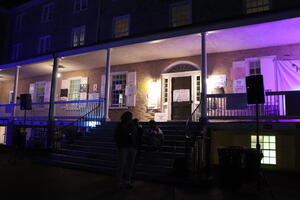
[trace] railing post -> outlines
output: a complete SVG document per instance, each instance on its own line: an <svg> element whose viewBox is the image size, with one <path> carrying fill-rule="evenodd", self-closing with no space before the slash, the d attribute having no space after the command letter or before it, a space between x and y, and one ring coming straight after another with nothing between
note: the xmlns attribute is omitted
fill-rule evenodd
<svg viewBox="0 0 300 200"><path fill-rule="evenodd" d="M50 100L49 104L48 121L48 126L47 145L50 149L53 143L53 133L55 124L54 123L55 105L56 86L57 84L57 76L59 64L59 59L55 54L54 56L53 63L53 67L51 81Z"/></svg>
<svg viewBox="0 0 300 200"><path fill-rule="evenodd" d="M10 103L11 109L11 115L8 122L8 126L6 138L6 143L8 146L12 146L13 142L13 134L14 125L15 109L15 105L17 102L17 94L18 90L19 76L21 66L17 66L15 71L14 78L14 82L12 98Z"/></svg>
<svg viewBox="0 0 300 200"><path fill-rule="evenodd" d="M201 33L201 46L202 50L201 55L201 61L202 65L201 72L201 109L201 118L202 120L206 120L207 118L207 60L206 41L206 32L202 32L204 33Z"/></svg>
<svg viewBox="0 0 300 200"><path fill-rule="evenodd" d="M111 49L107 49L106 66L106 70L105 93L104 111L104 116L106 121L109 121L109 110L110 92L110 78L111 62Z"/></svg>

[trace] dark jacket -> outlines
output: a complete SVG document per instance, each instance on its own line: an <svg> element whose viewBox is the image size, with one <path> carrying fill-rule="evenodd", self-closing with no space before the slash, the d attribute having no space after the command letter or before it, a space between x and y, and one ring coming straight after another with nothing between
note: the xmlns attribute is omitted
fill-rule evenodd
<svg viewBox="0 0 300 200"><path fill-rule="evenodd" d="M126 122L122 122L116 127L114 137L116 144L116 145L119 149L121 148L132 147L137 148L138 142L138 138L137 129L135 125L131 122L125 123Z"/></svg>

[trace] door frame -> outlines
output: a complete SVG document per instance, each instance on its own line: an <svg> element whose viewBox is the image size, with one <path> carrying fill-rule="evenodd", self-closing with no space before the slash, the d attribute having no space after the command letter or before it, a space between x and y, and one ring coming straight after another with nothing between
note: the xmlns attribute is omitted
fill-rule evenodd
<svg viewBox="0 0 300 200"><path fill-rule="evenodd" d="M193 71L180 72L170 73L165 73L161 75L161 86L162 84L161 90L162 88L161 92L162 96L161 101L162 108L161 112L166 113L167 113L167 118L169 122L171 120L172 108L172 101L171 103L172 97L172 78L181 77L186 77L191 76L191 99L193 102L191 105L191 111L193 112L194 110L200 102L198 101L197 100L197 87L196 83L197 79L197 75L198 77L199 75L201 80L201 70L197 70ZM165 79L168 79L168 102L164 102L164 83Z"/></svg>

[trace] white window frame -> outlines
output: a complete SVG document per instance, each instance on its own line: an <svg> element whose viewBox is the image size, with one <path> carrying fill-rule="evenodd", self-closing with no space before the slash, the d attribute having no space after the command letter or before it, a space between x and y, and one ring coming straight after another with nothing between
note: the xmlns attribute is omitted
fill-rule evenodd
<svg viewBox="0 0 300 200"><path fill-rule="evenodd" d="M262 12L269 11L271 9L272 1L273 0L245 0L245 10L246 14L249 14Z"/></svg>
<svg viewBox="0 0 300 200"><path fill-rule="evenodd" d="M122 71L124 72L115 72L111 73L110 78L110 96L109 100L110 98L109 106L110 104L110 109L126 109L128 108L126 104L126 97L125 93L126 93L127 80L128 72L126 71ZM125 82L126 80L125 85L124 96L125 98L123 100L123 105L116 105L118 104L112 105L113 99L112 101L113 91L113 76L117 76L115 75L125 75Z"/></svg>
<svg viewBox="0 0 300 200"><path fill-rule="evenodd" d="M50 3L49 3L43 6L42 9L41 19L41 23L46 23L52 21L54 17L54 3L52 2Z"/></svg>
<svg viewBox="0 0 300 200"><path fill-rule="evenodd" d="M75 47L84 46L86 42L86 26L84 25L85 26L76 27L72 29L72 33L71 40L72 38L71 45L73 47ZM75 33L76 33L77 40L78 41L74 42L75 37ZM83 30L84 37L83 35L83 39L81 36Z"/></svg>
<svg viewBox="0 0 300 200"><path fill-rule="evenodd" d="M11 60L17 60L21 58L23 45L22 43L17 43L12 46L12 51Z"/></svg>
<svg viewBox="0 0 300 200"><path fill-rule="evenodd" d="M249 75L260 75L262 71L261 70L261 63L260 59L256 59L254 60L250 60L248 61L249 69ZM256 72L253 73L251 73L251 70L253 70ZM257 72L258 71L259 69L259 72Z"/></svg>
<svg viewBox="0 0 300 200"><path fill-rule="evenodd" d="M130 32L130 25L131 23L130 14L126 14L128 15L124 15L116 17L113 18L113 27L112 25L113 29L112 31L113 35L112 33L113 38L119 38L129 36ZM128 19L128 24L127 31L118 31L117 33L116 26L117 21L122 20L124 19Z"/></svg>
<svg viewBox="0 0 300 200"><path fill-rule="evenodd" d="M46 85L46 81L38 81L40 82L35 82L35 86L34 90L35 90L34 94L35 96L34 98L36 103L44 103L45 101L45 93ZM38 101L38 92L37 88L39 84L43 84L44 86L43 91L41 96L43 97L43 101Z"/></svg>
<svg viewBox="0 0 300 200"><path fill-rule="evenodd" d="M46 53L50 51L51 50L52 42L52 36L50 35L45 35L47 36L43 36L39 38L39 42L38 51L39 54L44 53Z"/></svg>
<svg viewBox="0 0 300 200"><path fill-rule="evenodd" d="M88 0L74 0L74 4L73 11L75 13L79 13L83 11L86 11L88 8ZM79 4L79 9L77 9L77 5Z"/></svg>
<svg viewBox="0 0 300 200"><path fill-rule="evenodd" d="M25 14L26 13L20 13L22 14L18 14L15 19L15 23L14 30L16 32L20 32L22 30L23 26L23 22Z"/></svg>
<svg viewBox="0 0 300 200"><path fill-rule="evenodd" d="M187 25L192 24L192 1L190 0L185 0L187 1L182 1L170 4L169 10L170 14L169 15L170 23L170 27L178 27ZM188 15L189 13L188 19L189 17L189 21L186 22L181 24L177 25L172 22L174 22L173 19L174 15L173 17L173 11L172 13L173 8L183 6L184 6L187 5L189 6L189 11Z"/></svg>
<svg viewBox="0 0 300 200"><path fill-rule="evenodd" d="M276 136L274 135L260 135L259 138L259 142L264 156L262 160L261 159L261 164L270 165L277 165L277 157ZM256 148L256 135L251 135L251 139L250 140L251 144L251 148ZM272 138L272 142L271 140Z"/></svg>
<svg viewBox="0 0 300 200"><path fill-rule="evenodd" d="M71 81L76 81L77 80L78 81L79 79L81 85L81 78L83 77L76 77L68 79L69 84L68 91L68 101L80 101L80 86L78 91L79 97L79 99L75 100L70 100L71 94Z"/></svg>

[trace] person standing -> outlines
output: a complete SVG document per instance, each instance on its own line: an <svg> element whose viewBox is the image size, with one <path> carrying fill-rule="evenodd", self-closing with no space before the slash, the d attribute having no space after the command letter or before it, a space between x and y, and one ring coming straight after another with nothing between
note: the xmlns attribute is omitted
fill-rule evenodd
<svg viewBox="0 0 300 200"><path fill-rule="evenodd" d="M132 113L128 111L127 111L121 115L121 121L116 128L114 137L118 151L118 164L117 171L118 187L123 188L132 188L131 181L132 174L134 166L136 153L137 153L138 137L137 132L137 128L132 119Z"/></svg>

